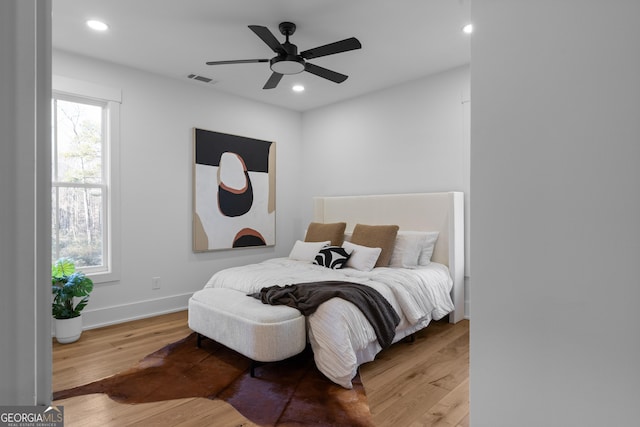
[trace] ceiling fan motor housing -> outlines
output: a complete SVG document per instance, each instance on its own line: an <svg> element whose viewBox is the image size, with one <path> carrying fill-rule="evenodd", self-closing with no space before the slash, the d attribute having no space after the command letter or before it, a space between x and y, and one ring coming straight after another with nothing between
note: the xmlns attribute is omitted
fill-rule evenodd
<svg viewBox="0 0 640 427"><path fill-rule="evenodd" d="M270 60L270 67L272 71L285 75L298 74L305 70L305 60L299 56L298 57L297 46L287 41L281 45L285 52L278 55Z"/></svg>

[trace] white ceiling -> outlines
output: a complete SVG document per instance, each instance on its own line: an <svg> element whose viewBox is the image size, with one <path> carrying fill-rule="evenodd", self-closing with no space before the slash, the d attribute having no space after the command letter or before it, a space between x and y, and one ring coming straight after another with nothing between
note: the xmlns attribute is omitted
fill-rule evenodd
<svg viewBox="0 0 640 427"><path fill-rule="evenodd" d="M133 67L199 85L207 90L217 90L299 111L304 111L470 63L470 37L461 32L461 27L469 21L471 0L150 0L53 0L53 48L60 49ZM363 45L362 49L315 59L309 62L350 76L344 83L337 84L306 72L284 77L276 89L266 90L261 89L271 73L268 63L207 66L206 61L241 59L270 58L275 55L247 26L252 25L267 26L280 41L285 40L278 30L278 23L289 20L297 25L297 32L289 39L301 51L350 37L357 37ZM101 19L111 27L107 33L97 33L87 28L86 19ZM192 73L212 78L218 83L209 85L186 79ZM294 83L302 83L307 89L301 93L294 93L291 89Z"/></svg>

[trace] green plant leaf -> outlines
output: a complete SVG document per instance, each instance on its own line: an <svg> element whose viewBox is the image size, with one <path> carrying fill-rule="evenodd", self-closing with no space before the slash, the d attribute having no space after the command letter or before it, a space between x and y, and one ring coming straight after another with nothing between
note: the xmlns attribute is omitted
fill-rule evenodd
<svg viewBox="0 0 640 427"><path fill-rule="evenodd" d="M85 307L88 303L88 297L84 297L76 306L73 311L79 315L80 315L81 312Z"/></svg>
<svg viewBox="0 0 640 427"><path fill-rule="evenodd" d="M64 286L64 292L75 297L81 297L89 295L93 288L93 282L88 278L81 272L76 272L68 277L68 281Z"/></svg>
<svg viewBox="0 0 640 427"><path fill-rule="evenodd" d="M89 296L93 289L93 281L80 271L75 271L75 265L71 259L62 258L55 263L52 267L52 292L54 296L52 303L52 315L57 319L66 319L80 316L81 312L88 304ZM83 298L74 306L74 298Z"/></svg>
<svg viewBox="0 0 640 427"><path fill-rule="evenodd" d="M59 258L52 266L52 279L59 279L65 276L69 276L75 272L75 265L72 259L66 258Z"/></svg>

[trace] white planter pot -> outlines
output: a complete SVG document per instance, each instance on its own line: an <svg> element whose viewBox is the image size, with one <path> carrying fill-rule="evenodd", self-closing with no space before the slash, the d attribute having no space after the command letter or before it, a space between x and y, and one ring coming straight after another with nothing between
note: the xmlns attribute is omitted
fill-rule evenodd
<svg viewBox="0 0 640 427"><path fill-rule="evenodd" d="M68 319L55 319L55 333L56 339L59 343L63 344L70 343L77 341L80 337L82 332L82 315L74 318Z"/></svg>

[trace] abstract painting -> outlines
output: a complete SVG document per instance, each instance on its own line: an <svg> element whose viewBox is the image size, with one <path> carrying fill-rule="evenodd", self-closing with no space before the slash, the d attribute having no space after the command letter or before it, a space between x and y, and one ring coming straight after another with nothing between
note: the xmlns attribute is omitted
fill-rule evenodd
<svg viewBox="0 0 640 427"><path fill-rule="evenodd" d="M272 142L194 128L194 149L193 250L197 252L247 247L275 246L275 143Z"/></svg>

